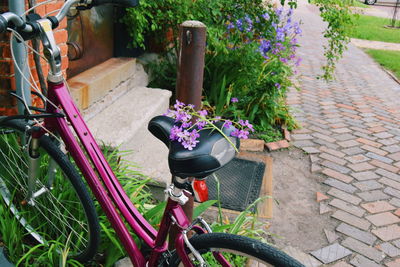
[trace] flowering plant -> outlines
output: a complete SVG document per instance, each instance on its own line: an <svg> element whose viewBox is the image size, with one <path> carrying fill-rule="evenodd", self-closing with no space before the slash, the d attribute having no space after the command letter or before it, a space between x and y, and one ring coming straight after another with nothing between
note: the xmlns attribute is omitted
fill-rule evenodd
<svg viewBox="0 0 400 267"><path fill-rule="evenodd" d="M218 38L208 45L208 52L206 56L206 69L204 82L205 94L210 105L215 107L215 114L237 119L245 118L253 122L258 130L263 132L277 126L284 125L291 129L296 125L289 113L289 109L285 102L287 89L293 86L292 77L301 61L296 52L298 45L298 36L302 33L299 22L293 20L293 9L276 8L250 10L245 12L233 12L227 15ZM234 96L240 100L233 106L229 99Z"/></svg>
<svg viewBox="0 0 400 267"><path fill-rule="evenodd" d="M200 137L199 131L206 129L213 129L217 131L226 138L235 149L237 148L221 129L221 127L230 128L232 129L230 135L241 139L247 139L250 132L254 132L254 128L248 121L240 120L236 122L222 118L218 116L209 119L207 110L195 111L193 104L186 105L179 101L177 99L173 109L168 109L164 115L174 118L177 124L172 127L170 134L170 140L177 141L182 144L183 147L191 151L199 142L198 138ZM219 122L223 126L219 127L215 124Z"/></svg>

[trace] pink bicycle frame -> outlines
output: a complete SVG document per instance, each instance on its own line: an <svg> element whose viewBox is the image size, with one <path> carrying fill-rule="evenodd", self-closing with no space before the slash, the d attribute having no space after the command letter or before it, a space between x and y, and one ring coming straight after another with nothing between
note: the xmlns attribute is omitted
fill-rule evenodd
<svg viewBox="0 0 400 267"><path fill-rule="evenodd" d="M88 184L112 225L126 250L133 264L137 267L148 266L155 266L158 261L161 254L167 250L167 246L166 239L172 222L171 215L175 218L178 226L182 229L187 228L190 224L180 205L169 198L160 227L158 232L150 225L134 206L124 191L121 185L112 170L74 103L64 83L56 84L50 82L48 86L48 99L61 109L56 109L50 103L47 107L47 112L52 113L63 113L67 118L51 118L45 119L45 124L47 128L58 133L63 140L67 149L84 176ZM123 218L129 225L135 234L141 238L153 250L149 259L145 259L125 224ZM178 232L175 243L176 250L180 256L182 261L185 266L193 266L188 258L182 232ZM204 232L200 227L196 227L198 232ZM75 138L74 131L78 138L80 142ZM84 151L80 148L83 147Z"/></svg>

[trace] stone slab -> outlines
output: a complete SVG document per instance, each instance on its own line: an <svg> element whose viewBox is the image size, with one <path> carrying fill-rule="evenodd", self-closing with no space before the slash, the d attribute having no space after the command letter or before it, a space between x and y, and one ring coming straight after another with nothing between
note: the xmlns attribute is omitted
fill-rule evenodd
<svg viewBox="0 0 400 267"><path fill-rule="evenodd" d="M378 263L383 260L384 256L384 254L376 249L365 244L357 240L350 237L347 237L342 243L342 245L356 252L361 254L366 257Z"/></svg>
<svg viewBox="0 0 400 267"><path fill-rule="evenodd" d="M371 191L366 191L361 193L357 193L357 195L363 199L365 201L369 201L367 202L381 200L390 199L390 196L384 193L380 190L373 190Z"/></svg>
<svg viewBox="0 0 400 267"><path fill-rule="evenodd" d="M379 178L379 177L375 172L371 171L366 171L362 172L359 172L351 173L351 177L352 176L358 180L361 181L369 180Z"/></svg>
<svg viewBox="0 0 400 267"><path fill-rule="evenodd" d="M356 227L362 230L368 230L371 224L366 220L355 216L343 211L339 210L338 210L330 216L332 216L334 218L351 225Z"/></svg>
<svg viewBox="0 0 400 267"><path fill-rule="evenodd" d="M323 202L320 202L320 214L324 214L329 212L333 210L328 206L329 205Z"/></svg>
<svg viewBox="0 0 400 267"><path fill-rule="evenodd" d="M361 255L356 255L350 262L353 266L360 267L381 267L381 265L374 262Z"/></svg>
<svg viewBox="0 0 400 267"><path fill-rule="evenodd" d="M352 252L344 247L337 243L328 246L312 252L310 254L317 258L317 259L325 264L331 263L338 260L343 258L351 254Z"/></svg>
<svg viewBox="0 0 400 267"><path fill-rule="evenodd" d="M287 246L282 250L290 256L297 260L303 264L307 267L318 267L322 265L322 263L313 257L296 248L291 246Z"/></svg>
<svg viewBox="0 0 400 267"><path fill-rule="evenodd" d="M372 215L366 216L366 219L373 223L374 225L379 227L382 226L388 225L400 222L400 218L394 215L393 213L389 212L385 212L381 213Z"/></svg>
<svg viewBox="0 0 400 267"><path fill-rule="evenodd" d="M327 239L330 244L337 240L339 237L335 232L325 229L324 228L324 232Z"/></svg>
<svg viewBox="0 0 400 267"><path fill-rule="evenodd" d="M355 206L349 203L339 199L334 198L329 204L330 205L347 212L351 214L356 216L361 217L364 215L365 211L357 206Z"/></svg>
<svg viewBox="0 0 400 267"><path fill-rule="evenodd" d="M326 193L332 196L336 197L343 200L355 205L358 205L362 200L362 199L355 196L342 191L335 188L332 188Z"/></svg>
<svg viewBox="0 0 400 267"><path fill-rule="evenodd" d="M400 238L400 227L397 225L389 225L391 226L382 227L377 229L373 229L371 232L384 241L389 241L394 240Z"/></svg>
<svg viewBox="0 0 400 267"><path fill-rule="evenodd" d="M400 249L394 246L388 242L384 242L386 243L379 244L377 247L378 249L382 251L390 257L394 258L400 255Z"/></svg>
<svg viewBox="0 0 400 267"><path fill-rule="evenodd" d="M386 201L377 201L375 202L365 203L361 204L361 207L365 209L370 213L374 214L377 213L384 212L392 210L395 210L396 208Z"/></svg>
<svg viewBox="0 0 400 267"><path fill-rule="evenodd" d="M379 189L383 188L383 185L374 180L368 180L366 181L356 182L352 184L362 191L366 191Z"/></svg>
<svg viewBox="0 0 400 267"><path fill-rule="evenodd" d="M328 178L322 183L329 185L338 189L344 191L348 193L354 193L356 190L357 192L357 188L349 184L344 183L338 180L332 178Z"/></svg>
<svg viewBox="0 0 400 267"><path fill-rule="evenodd" d="M336 231L340 232L346 235L363 242L369 245L373 245L377 239L374 235L368 232L364 231L352 226L345 223L341 223L336 229Z"/></svg>

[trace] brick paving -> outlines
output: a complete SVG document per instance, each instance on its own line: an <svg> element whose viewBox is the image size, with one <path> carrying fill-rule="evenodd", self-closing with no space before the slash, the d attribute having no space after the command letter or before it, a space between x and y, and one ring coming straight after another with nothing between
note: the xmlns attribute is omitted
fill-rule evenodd
<svg viewBox="0 0 400 267"><path fill-rule="evenodd" d="M312 252L307 251L321 262L339 266L400 266L400 86L368 56L361 50L350 44L344 58L337 64L336 81L327 83L317 78L325 61L322 48L326 43L321 34L324 26L318 14L318 9L301 0L295 15L302 20L303 35L300 40L299 56L303 58L303 62L299 69L299 83L301 90L290 90L287 100L302 128L291 133L292 144L310 154L312 172L318 172L327 177L323 182L328 190L317 194L323 214L318 216L329 216L336 225L334 232L324 231L330 241L328 245Z"/></svg>

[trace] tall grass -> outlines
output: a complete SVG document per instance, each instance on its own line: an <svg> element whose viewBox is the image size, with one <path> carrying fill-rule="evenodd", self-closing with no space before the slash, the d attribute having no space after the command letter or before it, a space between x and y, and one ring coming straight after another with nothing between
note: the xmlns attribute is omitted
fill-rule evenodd
<svg viewBox="0 0 400 267"><path fill-rule="evenodd" d="M40 266L49 267L60 266L58 267L71 266L76 267L87 266L67 257L69 250L69 241L63 244L56 240L50 240L45 244L37 244L15 218L0 197L0 240L6 247L6 251L12 262L19 266ZM122 159L128 152L104 147L104 152L108 161L131 200L148 221L157 229L165 208L166 202L157 202L152 196L150 190L145 185L151 180L136 170L137 166ZM110 223L97 202L95 204L98 211L101 229L102 241L100 249L95 261L89 264L89 266L100 266L111 267L120 259L127 255L122 245ZM218 221L212 224L213 230L217 232L227 232L235 234L239 234L263 240L264 232L258 221L256 214L252 212L255 205L264 199L260 198L239 215L234 221L223 220L221 206L219 213L221 214ZM204 212L212 205L218 202L217 200L211 200L197 206L194 210L194 217L200 216ZM134 236L135 240L140 245L138 238Z"/></svg>

